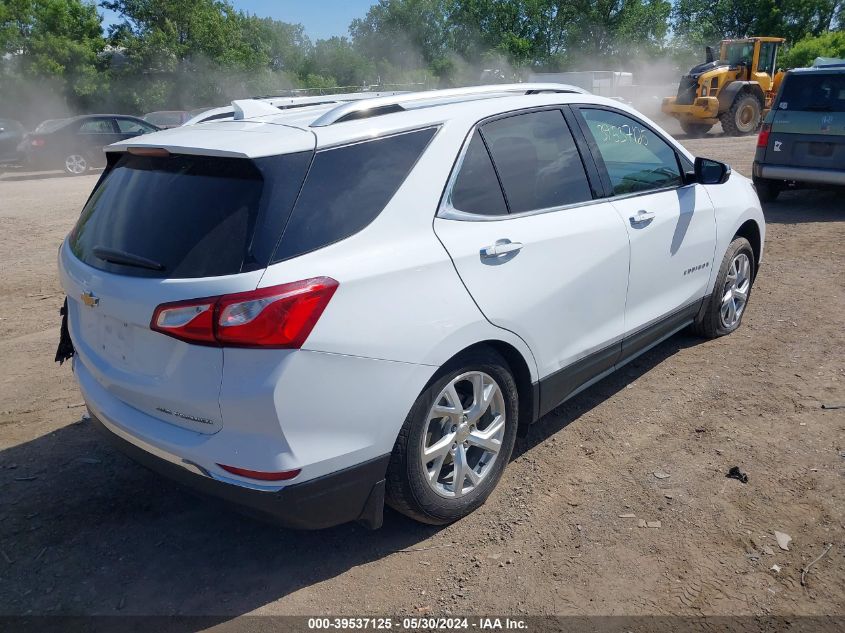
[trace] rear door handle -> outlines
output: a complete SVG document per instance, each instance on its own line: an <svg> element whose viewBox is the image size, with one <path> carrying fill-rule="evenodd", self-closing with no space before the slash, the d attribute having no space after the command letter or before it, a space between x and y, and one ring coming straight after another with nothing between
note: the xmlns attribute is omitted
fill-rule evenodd
<svg viewBox="0 0 845 633"><path fill-rule="evenodd" d="M510 253L517 252L523 248L523 244L519 242L512 242L507 239L500 239L494 244L481 249L481 257L496 257Z"/></svg>
<svg viewBox="0 0 845 633"><path fill-rule="evenodd" d="M629 220L633 226L640 226L648 223L652 221L655 217L655 213L643 210L639 210L635 215L630 216Z"/></svg>

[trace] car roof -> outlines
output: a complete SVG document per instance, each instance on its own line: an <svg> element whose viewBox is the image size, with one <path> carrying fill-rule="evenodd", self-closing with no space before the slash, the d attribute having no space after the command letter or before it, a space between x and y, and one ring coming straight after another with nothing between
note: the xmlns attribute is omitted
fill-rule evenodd
<svg viewBox="0 0 845 633"><path fill-rule="evenodd" d="M255 158L316 148L321 149L432 126L456 125L468 130L480 120L513 111L569 104L590 104L610 106L647 120L642 114L619 101L586 93L495 93L469 98L445 96L440 91L428 91L401 110L322 125L314 125L335 109L350 105L333 103L273 112L234 121L211 121L187 127L174 128L122 141L108 147L108 151L125 151L131 147L166 148L173 152ZM366 101L359 108L366 108Z"/></svg>
<svg viewBox="0 0 845 633"><path fill-rule="evenodd" d="M845 66L834 66L823 66L792 69L787 72L787 75L802 75L831 74L841 74L845 73Z"/></svg>

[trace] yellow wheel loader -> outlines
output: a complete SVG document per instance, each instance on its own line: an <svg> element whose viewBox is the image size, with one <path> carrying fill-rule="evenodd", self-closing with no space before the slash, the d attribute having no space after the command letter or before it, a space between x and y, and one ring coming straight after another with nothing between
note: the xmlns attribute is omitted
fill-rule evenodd
<svg viewBox="0 0 845 633"><path fill-rule="evenodd" d="M743 39L721 41L719 58L715 59L712 47L706 47L706 61L692 68L689 73L681 78L677 96L664 98L661 111L678 119L685 133L693 137L704 136L716 123L721 123L726 135L739 136L756 132L763 118L770 107L784 73L776 71L778 49L784 42L784 38L766 37L752 37Z"/></svg>

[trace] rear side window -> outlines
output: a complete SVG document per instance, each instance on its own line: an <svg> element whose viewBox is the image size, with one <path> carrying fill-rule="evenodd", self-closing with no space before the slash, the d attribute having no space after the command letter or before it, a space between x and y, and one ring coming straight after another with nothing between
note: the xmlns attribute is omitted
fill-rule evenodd
<svg viewBox="0 0 845 633"><path fill-rule="evenodd" d="M506 197L510 213L517 213L572 204L592 199L592 192L576 144L560 110L548 110L522 114L492 121L481 128L481 132L488 146Z"/></svg>
<svg viewBox="0 0 845 633"><path fill-rule="evenodd" d="M488 152L478 130L475 130L462 162L450 194L449 201L452 207L458 210L479 215L487 215L494 216L507 214L507 208L497 176Z"/></svg>
<svg viewBox="0 0 845 633"><path fill-rule="evenodd" d="M291 215L273 261L278 262L315 250L348 237L364 228L378 216L399 188L435 133L437 128L429 128L317 152L299 198Z"/></svg>
<svg viewBox="0 0 845 633"><path fill-rule="evenodd" d="M683 185L683 182L676 154L669 144L639 121L613 111L585 108L580 108L581 113L597 146L612 185L614 196Z"/></svg>
<svg viewBox="0 0 845 633"><path fill-rule="evenodd" d="M79 133L106 133L110 134L114 132L112 121L109 119L94 119L90 120L87 120L82 123L79 129Z"/></svg>
<svg viewBox="0 0 845 633"><path fill-rule="evenodd" d="M307 170L312 151L255 160L194 156L147 157L125 154L109 167L88 201L70 237L70 247L76 257L95 268L129 276L192 278L228 275L266 267Z"/></svg>
<svg viewBox="0 0 845 633"><path fill-rule="evenodd" d="M818 74L791 74L787 76L782 89L777 109L793 111L845 112L845 74L820 73Z"/></svg>

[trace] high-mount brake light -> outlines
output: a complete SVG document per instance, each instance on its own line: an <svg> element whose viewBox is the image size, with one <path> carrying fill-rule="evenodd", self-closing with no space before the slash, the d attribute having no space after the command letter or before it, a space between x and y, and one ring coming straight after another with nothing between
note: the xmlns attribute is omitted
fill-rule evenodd
<svg viewBox="0 0 845 633"><path fill-rule="evenodd" d="M139 156L156 157L169 157L170 153L166 148L145 147L140 147L132 146L127 148L128 153Z"/></svg>
<svg viewBox="0 0 845 633"><path fill-rule="evenodd" d="M153 330L190 343L236 347L257 347L299 349L311 332L338 286L338 282L328 277L319 277L246 292L163 304L156 308L149 327Z"/></svg>

